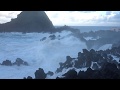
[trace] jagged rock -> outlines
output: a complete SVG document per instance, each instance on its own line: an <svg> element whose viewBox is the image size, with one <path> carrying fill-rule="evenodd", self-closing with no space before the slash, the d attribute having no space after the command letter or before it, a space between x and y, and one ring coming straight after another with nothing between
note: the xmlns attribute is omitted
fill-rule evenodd
<svg viewBox="0 0 120 90"><path fill-rule="evenodd" d="M29 64L28 63L24 61L23 64L24 65L28 66Z"/></svg>
<svg viewBox="0 0 120 90"><path fill-rule="evenodd" d="M109 62L105 63L101 69L102 74L104 75L103 78L108 79L115 79L119 78L120 75L117 67L114 63L107 63Z"/></svg>
<svg viewBox="0 0 120 90"><path fill-rule="evenodd" d="M115 64L118 65L118 62L116 60L113 60L110 62Z"/></svg>
<svg viewBox="0 0 120 90"><path fill-rule="evenodd" d="M79 29L75 29L65 25L57 28L56 27L57 32L66 31L72 31L70 32L75 33L79 35L80 33L80 30ZM79 36L79 37L80 37L81 36Z"/></svg>
<svg viewBox="0 0 120 90"><path fill-rule="evenodd" d="M32 79L32 77L30 76L28 76L27 79Z"/></svg>
<svg viewBox="0 0 120 90"><path fill-rule="evenodd" d="M66 62L64 63L69 64L72 60L73 59L69 56L66 57Z"/></svg>
<svg viewBox="0 0 120 90"><path fill-rule="evenodd" d="M78 57L81 57L82 55L82 53L80 51L78 54Z"/></svg>
<svg viewBox="0 0 120 90"><path fill-rule="evenodd" d="M70 73L69 71L61 76L66 76L64 77L57 77L57 79L71 79L75 78L80 79L120 79L120 63L119 63L115 60L113 60L113 59L111 55L116 55L115 56L118 54L119 54L119 50L120 50L117 46L117 48L114 47L113 49L103 51L103 50L98 51L92 50L90 50L90 53L88 50L84 50L84 52L83 53L79 52L78 54L78 58L77 59L79 60L75 60L75 64L74 67L79 69L84 67L88 67L88 66L90 67L90 65L92 61L95 62L97 62L93 64L92 69L91 68L88 68L84 73L84 71L80 71L77 76L76 74L75 76L77 77L72 77L73 73ZM67 55L66 60L64 63L60 63L61 68L58 69L62 71L62 69L66 67L66 64L73 62L74 59L69 56L68 57ZM110 55L109 54L110 54L112 54ZM98 67L99 66L101 67Z"/></svg>
<svg viewBox="0 0 120 90"><path fill-rule="evenodd" d="M58 69L57 67L56 73L61 72L62 72L63 69L65 68L65 69L69 68L73 66L73 64L72 60L76 59L74 58L70 58L72 57L68 56L67 55L66 60L63 64L62 62L59 63L60 67Z"/></svg>
<svg viewBox="0 0 120 90"><path fill-rule="evenodd" d="M96 53L94 49L92 49L91 48L90 53L95 54Z"/></svg>
<svg viewBox="0 0 120 90"><path fill-rule="evenodd" d="M62 79L77 79L77 72L73 69L71 70L70 70L66 73L63 75L61 76L66 76Z"/></svg>
<svg viewBox="0 0 120 90"><path fill-rule="evenodd" d="M52 76L54 73L50 71L47 71L49 72L45 74Z"/></svg>
<svg viewBox="0 0 120 90"><path fill-rule="evenodd" d="M3 61L1 65L12 66L12 64L10 60L5 60L7 61Z"/></svg>
<svg viewBox="0 0 120 90"><path fill-rule="evenodd" d="M35 79L45 79L46 77L46 75L43 69L42 68L38 68L40 69L36 70L35 75Z"/></svg>
<svg viewBox="0 0 120 90"><path fill-rule="evenodd" d="M42 41L46 40L46 37L43 37L43 38L39 40Z"/></svg>
<svg viewBox="0 0 120 90"><path fill-rule="evenodd" d="M57 68L56 73L62 72L63 68L59 67L61 68Z"/></svg>
<svg viewBox="0 0 120 90"><path fill-rule="evenodd" d="M87 49L83 49L83 53L86 54L90 53L89 52Z"/></svg>
<svg viewBox="0 0 120 90"><path fill-rule="evenodd" d="M85 54L80 52L79 51L77 59L79 60L75 61L75 63L74 67L79 68L80 68L84 67L85 63Z"/></svg>
<svg viewBox="0 0 120 90"><path fill-rule="evenodd" d="M17 17L17 18L10 20L12 21L4 24L0 24L0 32L54 32L55 29L52 23L44 11L22 11Z"/></svg>
<svg viewBox="0 0 120 90"><path fill-rule="evenodd" d="M86 67L91 67L91 63L93 63L89 60L87 60L86 63Z"/></svg>
<svg viewBox="0 0 120 90"><path fill-rule="evenodd" d="M14 61L13 65L21 66L19 65L23 64L24 61L20 58L17 58L15 62Z"/></svg>
<svg viewBox="0 0 120 90"><path fill-rule="evenodd" d="M86 73L91 74L93 70L91 68L87 68Z"/></svg>
<svg viewBox="0 0 120 90"><path fill-rule="evenodd" d="M56 36L55 35L51 35L48 37L52 40L55 40Z"/></svg>
<svg viewBox="0 0 120 90"><path fill-rule="evenodd" d="M62 67L67 68L73 67L71 66L73 65L72 60L74 59L69 56L68 57L67 55L66 60L63 65L65 65Z"/></svg>
<svg viewBox="0 0 120 90"><path fill-rule="evenodd" d="M27 79L25 76L23 79Z"/></svg>
<svg viewBox="0 0 120 90"><path fill-rule="evenodd" d="M120 62L118 65L118 69L120 69Z"/></svg>
<svg viewBox="0 0 120 90"><path fill-rule="evenodd" d="M95 63L93 63L92 69L97 70L99 69L98 65Z"/></svg>
<svg viewBox="0 0 120 90"><path fill-rule="evenodd" d="M84 67L85 61L84 59L78 59L78 61L75 61L75 63L74 67L76 68L80 68Z"/></svg>
<svg viewBox="0 0 120 90"><path fill-rule="evenodd" d="M17 58L15 62L14 61L13 65L21 66L19 65L24 65L28 66L28 63L24 61L20 58Z"/></svg>
<svg viewBox="0 0 120 90"><path fill-rule="evenodd" d="M64 63L60 62L59 64L60 66L61 67L57 68L56 73L63 72L61 71L65 68Z"/></svg>
<svg viewBox="0 0 120 90"><path fill-rule="evenodd" d="M113 58L110 54L108 57L109 61L113 60Z"/></svg>
<svg viewBox="0 0 120 90"><path fill-rule="evenodd" d="M58 40L62 39L60 37L62 36L58 35L57 39L58 37Z"/></svg>
<svg viewBox="0 0 120 90"><path fill-rule="evenodd" d="M86 79L87 76L84 71L79 71L78 76L77 78L80 79Z"/></svg>

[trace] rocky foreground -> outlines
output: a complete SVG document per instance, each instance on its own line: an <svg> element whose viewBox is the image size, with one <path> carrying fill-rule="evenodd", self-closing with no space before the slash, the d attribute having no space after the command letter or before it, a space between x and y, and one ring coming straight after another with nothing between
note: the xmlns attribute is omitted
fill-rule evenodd
<svg viewBox="0 0 120 90"><path fill-rule="evenodd" d="M120 57L120 46L117 47L114 47L111 49L96 51L92 49L89 51L85 49L83 49L83 53L79 52L77 58L72 58L69 56L66 57L66 60L63 64L61 61L60 66L61 67L57 68L57 69L55 73L54 73L50 71L47 73L46 74L42 68L37 69L34 74L35 74L35 78L34 79L46 79L47 75L50 75L51 76L55 74L56 73L60 73L65 69L69 69L68 72L64 73L63 75L56 78L57 79L120 79L120 59L119 61ZM87 69L86 71L82 71L80 70L79 72L75 70L79 69L84 68L86 67ZM24 77L24 79L33 79L31 76L26 77L28 78ZM116 58L113 57L117 57L117 61Z"/></svg>

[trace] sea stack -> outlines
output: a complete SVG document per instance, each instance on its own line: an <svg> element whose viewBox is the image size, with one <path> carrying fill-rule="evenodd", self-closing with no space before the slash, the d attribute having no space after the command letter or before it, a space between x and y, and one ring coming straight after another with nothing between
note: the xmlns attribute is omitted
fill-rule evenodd
<svg viewBox="0 0 120 90"><path fill-rule="evenodd" d="M12 21L2 24L0 24L0 32L54 32L55 29L52 23L44 11L23 11L16 17L18 18L12 19L10 20Z"/></svg>

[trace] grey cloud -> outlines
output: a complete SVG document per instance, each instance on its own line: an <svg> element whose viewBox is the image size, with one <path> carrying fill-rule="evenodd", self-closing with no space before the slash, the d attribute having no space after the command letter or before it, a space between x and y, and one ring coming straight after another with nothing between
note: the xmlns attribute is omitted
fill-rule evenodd
<svg viewBox="0 0 120 90"><path fill-rule="evenodd" d="M113 17L109 18L109 21L112 22L120 22L120 12L117 12Z"/></svg>
<svg viewBox="0 0 120 90"><path fill-rule="evenodd" d="M107 10L106 15L111 15L112 11L108 11Z"/></svg>
<svg viewBox="0 0 120 90"><path fill-rule="evenodd" d="M67 11L70 12L81 12L86 13L97 12L95 11Z"/></svg>
<svg viewBox="0 0 120 90"><path fill-rule="evenodd" d="M20 13L13 11L9 12L8 14L2 14L4 13L0 12L0 23L3 23L11 21L12 18L17 18L17 15Z"/></svg>
<svg viewBox="0 0 120 90"><path fill-rule="evenodd" d="M79 11L81 12L88 13L95 12L97 11Z"/></svg>
<svg viewBox="0 0 120 90"><path fill-rule="evenodd" d="M120 12L119 12L112 18L119 19L120 19Z"/></svg>

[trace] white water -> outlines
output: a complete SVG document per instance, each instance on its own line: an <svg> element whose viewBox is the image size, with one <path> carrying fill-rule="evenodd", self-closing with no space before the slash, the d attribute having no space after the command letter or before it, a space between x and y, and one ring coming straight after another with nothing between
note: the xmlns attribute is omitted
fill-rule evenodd
<svg viewBox="0 0 120 90"><path fill-rule="evenodd" d="M112 48L112 44L106 44L102 46L97 50L104 50L111 49Z"/></svg>
<svg viewBox="0 0 120 90"><path fill-rule="evenodd" d="M43 68L45 72L52 71L54 72L59 66L59 62L63 62L66 60L66 56L68 55L72 57L77 57L78 53L78 52L82 51L83 48L87 48L86 44L75 37L71 36L71 32L68 32L64 31L61 33L55 33L56 36L61 35L61 39L60 40L56 39L54 40L50 40L50 38L48 38L51 35L48 33L28 33L24 34L20 33L0 33L0 63L5 60L7 59L12 61L13 62L17 59L15 58L20 58L28 62L29 66L1 66L0 64L0 79L21 79L24 77L31 76L34 78L34 73L39 67ZM48 37L47 38L46 40L42 41L39 40L44 37Z"/></svg>
<svg viewBox="0 0 120 90"><path fill-rule="evenodd" d="M91 37L84 37L84 39L88 40L86 41L91 40L96 40L100 38L100 37L95 38Z"/></svg>

